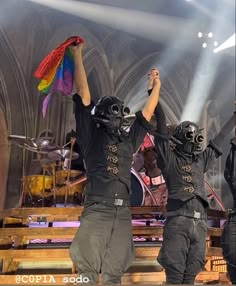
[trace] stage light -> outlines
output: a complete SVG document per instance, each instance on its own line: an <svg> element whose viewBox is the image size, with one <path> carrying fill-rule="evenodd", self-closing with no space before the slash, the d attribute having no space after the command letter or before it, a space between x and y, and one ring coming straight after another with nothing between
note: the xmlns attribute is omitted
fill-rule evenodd
<svg viewBox="0 0 236 286"><path fill-rule="evenodd" d="M218 42L216 41L215 36L213 33L214 32L209 32L203 31L205 32L198 32L198 36L200 43L200 44L202 47L202 48L206 49L206 48L213 51L213 49L217 47L218 46Z"/></svg>
<svg viewBox="0 0 236 286"><path fill-rule="evenodd" d="M213 37L213 33L211 32L208 33L208 38L212 38Z"/></svg>
<svg viewBox="0 0 236 286"><path fill-rule="evenodd" d="M203 35L202 32L198 32L198 38L202 38Z"/></svg>

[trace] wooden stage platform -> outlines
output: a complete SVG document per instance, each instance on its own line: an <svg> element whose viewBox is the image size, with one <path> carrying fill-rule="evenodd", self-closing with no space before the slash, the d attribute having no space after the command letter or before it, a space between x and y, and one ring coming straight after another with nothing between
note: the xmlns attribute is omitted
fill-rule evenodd
<svg viewBox="0 0 236 286"><path fill-rule="evenodd" d="M76 276L74 267L69 256L69 247L72 240L79 225L80 217L83 207L72 207L25 208L9 209L0 212L1 227L0 230L0 256L1 266L0 285L67 285L71 285L80 278ZM141 285L150 284L160 285L165 283L165 273L160 265L157 263L156 258L161 246L163 230L163 209L156 207L132 207L132 212L133 234L136 250L136 257L134 262L122 279L122 283L128 285L139 284ZM204 271L199 274L196 279L196 283L201 284L230 284L226 276L226 269L225 262L222 257L222 251L219 244L222 231L220 227L221 223L227 217L224 212L213 210L209 210L208 215L209 222L215 227L208 227L208 231L206 239L206 255Z"/></svg>

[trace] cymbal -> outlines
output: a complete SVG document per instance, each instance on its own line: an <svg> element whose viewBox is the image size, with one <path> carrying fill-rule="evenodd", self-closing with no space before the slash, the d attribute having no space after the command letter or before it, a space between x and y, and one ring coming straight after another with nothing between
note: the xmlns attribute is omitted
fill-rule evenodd
<svg viewBox="0 0 236 286"><path fill-rule="evenodd" d="M20 147L24 147L28 146L33 148L35 147L33 143L31 138L25 136L15 135L9 135L8 138L8 140L12 142L14 144Z"/></svg>
<svg viewBox="0 0 236 286"><path fill-rule="evenodd" d="M40 137L38 138L32 138L32 141L34 145L37 149L41 151L46 151L44 152L48 151L49 152L57 149L58 148L56 144L52 143L51 142L48 138Z"/></svg>
<svg viewBox="0 0 236 286"><path fill-rule="evenodd" d="M24 148L30 151L42 154L46 154L51 151L54 150L58 149L57 148L56 144L51 143L49 139L47 138L42 137L36 138L32 138L24 136L16 135L11 135L9 136L8 137L9 142L10 141L14 144L22 148Z"/></svg>
<svg viewBox="0 0 236 286"><path fill-rule="evenodd" d="M66 149L60 149L49 152L48 155L49 158L56 161L66 159L70 159L70 155L71 157L71 159L74 160L78 158L79 158L79 154L75 152L72 152L72 155L70 149L64 148Z"/></svg>

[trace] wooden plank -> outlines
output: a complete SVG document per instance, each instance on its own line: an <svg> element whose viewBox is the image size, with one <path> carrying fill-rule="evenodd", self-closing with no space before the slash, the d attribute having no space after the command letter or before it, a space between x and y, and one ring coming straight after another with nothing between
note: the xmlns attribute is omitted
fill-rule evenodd
<svg viewBox="0 0 236 286"><path fill-rule="evenodd" d="M15 272L17 270L19 263L18 261L14 261L13 259L4 259L2 263L2 272L4 273L8 273Z"/></svg>
<svg viewBox="0 0 236 286"><path fill-rule="evenodd" d="M83 207L81 206L78 206L74 207L69 207L59 208L55 207L33 208L14 208L1 211L0 212L0 218L11 217L15 217L20 218L30 216L43 216L41 217L53 216L57 215L58 216L76 216L74 215L80 216L83 209ZM163 208L155 207L133 207L132 206L131 211L133 215L154 213L154 214L158 213L163 212Z"/></svg>
<svg viewBox="0 0 236 286"><path fill-rule="evenodd" d="M69 253L69 249L65 249L16 249L0 250L0 257L3 259L17 259L21 260L30 259L28 258L35 260L35 259L39 260L52 259L52 260L61 258L70 259ZM160 246L136 246L135 248L136 254L136 258L151 257L155 257L157 256L160 249ZM213 247L209 247L206 251L206 255L207 257L216 256L222 256L222 250L221 248Z"/></svg>
<svg viewBox="0 0 236 286"><path fill-rule="evenodd" d="M26 218L32 216L44 217L57 216L76 217L74 216L80 217L82 212L83 208L82 206L77 206L75 207L66 207L62 208L56 207L32 208L14 208L1 211L0 212L0 218L12 217L15 218ZM132 216L133 215L143 215L147 214L154 215L159 214L164 212L166 210L162 207L131 207ZM226 218L227 216L226 212L215 210L209 209L208 212L208 216L212 217L221 218Z"/></svg>
<svg viewBox="0 0 236 286"><path fill-rule="evenodd" d="M78 229L78 227L62 227L40 228L34 227L32 228L1 228L0 231L0 238L9 237L19 237L17 236L24 237L29 239L38 238L46 238L50 239L59 238L65 237L63 238L73 238L75 234ZM133 235L137 236L141 235L150 236L162 236L163 232L163 228L158 226L149 227L143 226L134 226L132 229Z"/></svg>
<svg viewBox="0 0 236 286"><path fill-rule="evenodd" d="M37 238L45 239L68 238L73 238L75 234L79 227L51 227L43 228L39 227L39 228L35 227L29 228L0 228L0 241L12 237L23 237L29 239L33 239ZM132 232L134 236L144 236L161 237L163 234L163 226L132 226ZM211 236L220 237L222 233L222 229L214 228L208 228L208 235Z"/></svg>
<svg viewBox="0 0 236 286"><path fill-rule="evenodd" d="M223 256L222 252L222 248L218 247L208 247L206 252L206 256L208 257L217 256L221 257Z"/></svg>
<svg viewBox="0 0 236 286"><path fill-rule="evenodd" d="M0 257L3 259L11 259L24 261L25 259L30 260L28 259L39 260L50 260L48 259L52 260L64 258L67 260L70 259L69 253L69 249L10 249L8 250L0 250Z"/></svg>
<svg viewBox="0 0 236 286"><path fill-rule="evenodd" d="M40 238L44 239L63 238L61 237L68 238L73 238L78 228L76 227L46 227L48 228L42 227L44 228L38 227L35 227L31 228L1 228L0 231L0 237L13 237L11 236L17 237L19 236L24 237L30 239L36 239L36 238L40 239Z"/></svg>
<svg viewBox="0 0 236 286"><path fill-rule="evenodd" d="M41 217L54 216L70 216L74 217L76 214L76 216L80 216L82 212L83 208L84 207L79 206L77 207L71 207L59 208L53 207L33 208L18 208L8 209L0 212L0 218L10 217L21 218L33 216Z"/></svg>
<svg viewBox="0 0 236 286"><path fill-rule="evenodd" d="M209 227L207 231L207 235L213 237L221 237L222 233L222 229L220 228L213 227Z"/></svg>
<svg viewBox="0 0 236 286"><path fill-rule="evenodd" d="M58 285L68 285L68 283L72 283L81 278L74 274L47 274L43 275L41 274L39 275L0 275L0 285L43 285L48 286L53 285L57 286ZM129 285L144 285L144 283L148 284L152 283L155 285L156 283L165 282L165 272L150 272L148 273L127 273L123 275L122 280L122 284ZM219 281L219 272L200 272L197 276L195 282L211 281ZM101 278L100 281L101 286ZM79 280L76 282L80 282Z"/></svg>
<svg viewBox="0 0 236 286"><path fill-rule="evenodd" d="M9 245L13 244L12 243L11 237L10 239L8 236L9 235L3 235L5 236L0 236L0 246Z"/></svg>

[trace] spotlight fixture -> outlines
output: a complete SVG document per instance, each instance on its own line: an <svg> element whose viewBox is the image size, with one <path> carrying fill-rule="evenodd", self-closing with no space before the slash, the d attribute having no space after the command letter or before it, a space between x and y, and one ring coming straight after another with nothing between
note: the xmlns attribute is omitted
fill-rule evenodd
<svg viewBox="0 0 236 286"><path fill-rule="evenodd" d="M199 31L197 35L199 39L200 43L202 47L202 48L206 49L206 48L211 50L212 48L212 50L218 46L218 42L215 39L215 37L212 31L208 32L202 31L204 32Z"/></svg>
<svg viewBox="0 0 236 286"><path fill-rule="evenodd" d="M202 32L198 32L198 38L202 38L203 35Z"/></svg>
<svg viewBox="0 0 236 286"><path fill-rule="evenodd" d="M211 32L208 33L208 38L212 38L213 37L213 33Z"/></svg>

